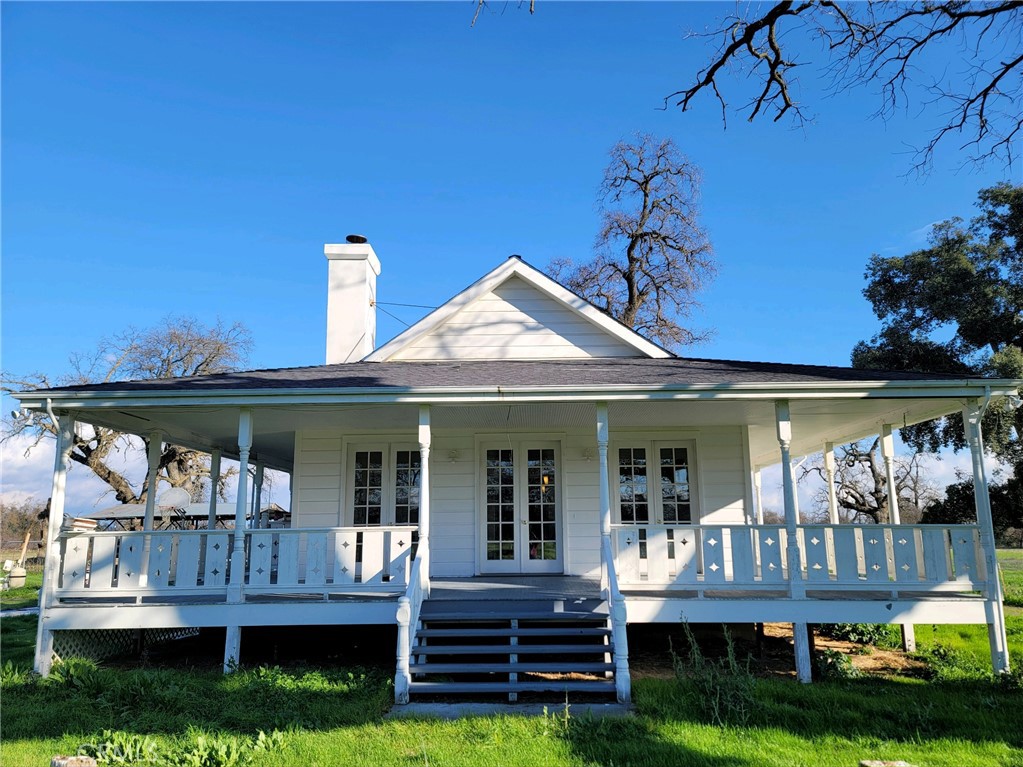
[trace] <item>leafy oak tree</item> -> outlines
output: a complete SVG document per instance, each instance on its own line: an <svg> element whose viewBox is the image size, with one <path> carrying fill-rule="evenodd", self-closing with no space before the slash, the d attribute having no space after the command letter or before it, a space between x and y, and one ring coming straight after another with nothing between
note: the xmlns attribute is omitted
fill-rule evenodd
<svg viewBox="0 0 1023 767"><path fill-rule="evenodd" d="M1009 378L1023 377L1023 187L1002 183L978 192L980 214L968 223L957 217L933 226L928 247L901 257L872 256L866 269L867 286L864 291L883 327L871 341L858 343L851 354L854 367L988 375ZM1023 471L1023 409L1013 409L1010 402L993 403L983 423L986 445L1008 463ZM947 444L960 449L965 443L961 416L955 416L901 430L904 439L919 449L935 450Z"/></svg>
<svg viewBox="0 0 1023 767"><path fill-rule="evenodd" d="M716 271L711 243L699 220L700 171L670 139L658 139L648 135L638 135L633 143L619 142L612 150L599 192L601 224L596 240L594 259L577 265L567 258L553 262L550 268L554 277L611 316L671 349L699 342L705 336L682 323L699 304L695 296Z"/></svg>
<svg viewBox="0 0 1023 767"><path fill-rule="evenodd" d="M79 384L132 380L181 377L226 372L237 369L247 360L252 343L249 331L241 323L205 326L194 318L168 316L158 326L142 329L131 328L113 337L103 339L93 352L71 356L71 372L55 379L43 374L20 376L3 374L2 384L5 391L27 391ZM106 427L82 424L76 431L70 460L88 468L110 488L119 504L144 503L150 490L147 477L134 482L117 469L112 459L118 451L139 449L139 444L121 433ZM204 480L210 476L208 460L204 453L165 443L159 462L159 481L185 489L195 501L205 493ZM58 429L47 415L17 410L4 420L2 441L21 435L31 438L29 452L44 440L55 438ZM225 481L231 472L222 472L221 481ZM141 450L149 449L144 438Z"/></svg>

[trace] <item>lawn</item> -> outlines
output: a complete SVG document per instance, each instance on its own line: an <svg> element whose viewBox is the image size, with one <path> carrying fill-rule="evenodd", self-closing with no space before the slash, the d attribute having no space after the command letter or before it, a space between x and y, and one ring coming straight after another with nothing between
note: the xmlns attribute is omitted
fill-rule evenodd
<svg viewBox="0 0 1023 767"><path fill-rule="evenodd" d="M46 764L51 755L73 753L83 744L109 742L125 751L155 756L148 764L183 763L226 765L232 752L237 761L269 767L332 765L619 765L704 765L711 767L854 765L862 759L904 760L919 767L1023 766L1023 730L1018 726L1023 693L1011 684L990 681L986 631L983 627L917 626L917 639L934 679L839 679L802 686L789 679L759 679L738 723L723 727L710 724L693 683L645 678L634 683L635 715L622 719L594 719L553 704L547 717L475 717L454 721L388 719L392 668L259 667L224 676L212 670L165 669L106 669L87 662L69 663L45 681L29 675L36 617L4 618L1 627L3 713L0 763L12 767ZM1017 668L1023 663L1023 610L1009 607L1009 641ZM1007 589L1021 586L1023 559L1010 552L1002 561ZM260 731L272 735L257 746Z"/></svg>
<svg viewBox="0 0 1023 767"><path fill-rule="evenodd" d="M998 557L1002 578L1004 593L1004 603L1008 606L1023 608L1023 549L1003 549L998 551Z"/></svg>
<svg viewBox="0 0 1023 767"><path fill-rule="evenodd" d="M35 570L29 570L26 575L26 585L22 587L5 591L0 591L0 607L7 609L34 607L38 605L38 596L42 583L43 571L39 568Z"/></svg>

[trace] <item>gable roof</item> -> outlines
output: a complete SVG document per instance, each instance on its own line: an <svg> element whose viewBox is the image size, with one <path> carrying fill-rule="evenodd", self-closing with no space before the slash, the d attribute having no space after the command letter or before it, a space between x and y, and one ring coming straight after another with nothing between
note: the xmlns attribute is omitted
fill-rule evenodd
<svg viewBox="0 0 1023 767"><path fill-rule="evenodd" d="M395 360L416 344L440 329L440 327L479 299L494 291L503 284L516 277L599 331L634 352L634 356L661 359L673 357L671 353L606 314L581 297L569 290L517 256L513 256L412 326L365 357L363 362L383 362Z"/></svg>

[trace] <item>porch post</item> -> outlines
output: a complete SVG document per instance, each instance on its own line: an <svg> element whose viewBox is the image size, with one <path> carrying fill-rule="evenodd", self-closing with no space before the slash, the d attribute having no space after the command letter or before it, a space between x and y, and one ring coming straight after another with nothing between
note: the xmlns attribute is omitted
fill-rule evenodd
<svg viewBox="0 0 1023 767"><path fill-rule="evenodd" d="M212 531L216 527L218 493L221 468L222 451L216 448L211 454L210 474L211 482L211 495L209 503L208 529Z"/></svg>
<svg viewBox="0 0 1023 767"><path fill-rule="evenodd" d="M829 523L836 525L840 523L838 510L837 493L835 486L835 466L834 443L830 442L826 442L824 446L824 462L828 494Z"/></svg>
<svg viewBox="0 0 1023 767"><path fill-rule="evenodd" d="M430 590L430 501L431 491L429 465L432 438L431 431L431 411L429 405L420 405L419 416L418 436L421 462L420 485L419 536L417 556L422 558L422 570L425 575L424 598L428 598Z"/></svg>
<svg viewBox="0 0 1023 767"><path fill-rule="evenodd" d="M241 602L245 571L245 522L248 503L248 471L249 455L252 444L252 415L249 409L241 409L239 416L238 438L239 454L239 469L235 516L234 536L231 559L230 578L227 597L229 602ZM231 637L231 631L229 627L227 636Z"/></svg>
<svg viewBox="0 0 1023 767"><path fill-rule="evenodd" d="M152 531L154 527L158 480L159 461L162 453L162 433L157 430L150 433L147 457L148 457L147 493L145 510L143 522L143 530L146 534L143 539L142 566L139 575L139 586L145 588L148 584L149 563L151 552L151 537L148 533Z"/></svg>
<svg viewBox="0 0 1023 767"><path fill-rule="evenodd" d="M795 495L795 483L790 451L792 433L789 401L778 399L775 404L777 436L780 448L782 473L785 522L787 535L786 556L788 569L790 600L805 599L805 586L802 581L801 560L798 542L798 525ZM811 663L809 641L806 622L793 623L793 637L797 677L800 682L807 683L811 682Z"/></svg>
<svg viewBox="0 0 1023 767"><path fill-rule="evenodd" d="M602 539L606 539L610 544L611 532L611 511L609 481L608 449L609 429L608 409L606 402L597 402L596 407L596 432L598 452L598 461L599 483L598 493L600 512L600 527ZM601 590L608 589L608 574L607 569L610 563L605 562L602 554L601 561ZM607 550L614 551L609 546Z"/></svg>
<svg viewBox="0 0 1023 767"><path fill-rule="evenodd" d="M900 512L894 460L895 456L892 424L882 424L881 439L882 456L885 464L886 480L886 491L889 505L890 523L894 525L901 524L901 516ZM905 623L900 625L903 651L916 652L915 630L913 624Z"/></svg>
<svg viewBox="0 0 1023 767"><path fill-rule="evenodd" d="M756 521L757 525L764 525L764 515L762 491L762 471L758 468L753 473L753 482L755 491L756 507Z"/></svg>
<svg viewBox="0 0 1023 767"><path fill-rule="evenodd" d="M888 500L890 520L891 524L901 524L894 460L894 438L891 424L883 424L881 434L881 445L886 475L886 489Z"/></svg>
<svg viewBox="0 0 1023 767"><path fill-rule="evenodd" d="M974 402L963 409L964 425L971 452L974 484L974 491L981 546L983 552L987 579L987 599L986 606L990 651L995 674L1008 672L1010 667L1005 624L1002 588L998 570L991 508L985 467L983 461L983 440L981 423L984 409Z"/></svg>
<svg viewBox="0 0 1023 767"><path fill-rule="evenodd" d="M262 503L262 488L265 468L262 462L257 459L254 482L254 491L252 515L253 522L252 526L255 528L261 528L266 527L261 511Z"/></svg>
<svg viewBox="0 0 1023 767"><path fill-rule="evenodd" d="M48 609L55 603L61 560L61 547L59 537L64 515L67 470L70 462L70 455L74 445L75 421L66 411L61 411L59 416L54 470L51 491L44 563L43 585L40 602L40 617L38 622L34 670L44 676L48 675L52 665L54 645L53 631L48 630Z"/></svg>

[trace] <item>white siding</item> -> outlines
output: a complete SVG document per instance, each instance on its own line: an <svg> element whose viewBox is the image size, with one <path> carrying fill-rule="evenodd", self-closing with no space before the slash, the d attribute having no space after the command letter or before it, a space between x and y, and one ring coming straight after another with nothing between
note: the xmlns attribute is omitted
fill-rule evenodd
<svg viewBox="0 0 1023 767"><path fill-rule="evenodd" d="M433 576L441 577L467 577L476 573L481 524L477 512L477 474L479 462L473 431L434 435L431 457L431 495ZM595 431L579 429L561 433L562 527L565 574L597 575L600 562L599 469L596 454ZM696 441L696 472L699 485L700 521L706 524L742 524L745 518L746 474L741 426L685 430L684 437ZM343 475L342 434L309 430L296 435L293 524L296 528L341 525ZM671 441L673 432L629 432L630 436L644 433L650 441ZM612 492L617 481L614 452L610 455ZM371 435L351 438L356 441L380 442ZM483 440L506 436L502 433L480 434ZM619 437L612 428L611 441L614 446ZM589 460L584 456L587 449L593 453ZM390 434L382 440L395 441ZM411 436L403 442L415 441Z"/></svg>
<svg viewBox="0 0 1023 767"><path fill-rule="evenodd" d="M454 359L516 359L614 357L636 356L636 350L605 332L578 313L564 306L517 277L512 277L489 293L482 296L427 335L418 339L393 358L405 360Z"/></svg>

